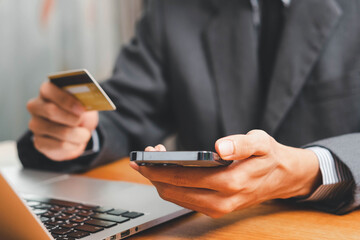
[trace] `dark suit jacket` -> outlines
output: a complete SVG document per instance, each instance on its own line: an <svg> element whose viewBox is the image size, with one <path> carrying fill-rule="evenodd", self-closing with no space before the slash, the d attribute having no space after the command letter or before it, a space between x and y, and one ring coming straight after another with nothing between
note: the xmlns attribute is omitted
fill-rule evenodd
<svg viewBox="0 0 360 240"><path fill-rule="evenodd" d="M18 143L19 155L25 167L70 171L79 171L126 156L132 150L142 150L145 146L158 144L168 135L176 133L179 149L196 150L213 150L216 139L231 134L245 133L254 128L264 129L281 143L292 146L316 145L326 147L351 170L355 183L350 196L345 197L333 208L339 211L348 211L359 205L360 195L360 172L360 71L360 0L294 0L286 13L286 23L269 89L264 90L258 75L258 41L257 30L254 24L250 1L240 0L161 0L148 2L144 15L138 25L136 36L121 52L117 60L113 76L102 85L118 107L117 112L101 112L98 130L101 136L101 151L90 157L83 157L71 162L57 163L50 161L34 149L28 132Z"/></svg>

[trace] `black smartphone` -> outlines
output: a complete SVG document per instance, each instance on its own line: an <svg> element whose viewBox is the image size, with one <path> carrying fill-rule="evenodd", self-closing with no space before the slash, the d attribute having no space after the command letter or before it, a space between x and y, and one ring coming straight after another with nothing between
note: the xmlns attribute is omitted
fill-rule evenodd
<svg viewBox="0 0 360 240"><path fill-rule="evenodd" d="M211 167L226 166L232 163L232 161L226 161L221 159L218 154L210 151L134 151L130 153L130 160L135 162L141 166L173 166L196 167Z"/></svg>

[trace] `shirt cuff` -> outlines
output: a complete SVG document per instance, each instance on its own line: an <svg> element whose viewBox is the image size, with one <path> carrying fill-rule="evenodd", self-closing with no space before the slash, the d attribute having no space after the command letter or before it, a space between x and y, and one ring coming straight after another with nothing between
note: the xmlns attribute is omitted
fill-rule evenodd
<svg viewBox="0 0 360 240"><path fill-rule="evenodd" d="M311 147L306 149L308 149L312 151L316 154L319 161L320 170L322 175L322 184L307 198L300 201L320 201L337 198L343 194L348 188L350 184L349 183L352 179L351 173L347 169L345 165L342 162L332 155L330 151L324 148L320 147Z"/></svg>
<svg viewBox="0 0 360 240"><path fill-rule="evenodd" d="M96 153L99 151L100 147L100 143L99 136L96 130L96 129L92 131L92 147L90 147L90 149L85 150L81 156L81 157L86 156L91 154Z"/></svg>

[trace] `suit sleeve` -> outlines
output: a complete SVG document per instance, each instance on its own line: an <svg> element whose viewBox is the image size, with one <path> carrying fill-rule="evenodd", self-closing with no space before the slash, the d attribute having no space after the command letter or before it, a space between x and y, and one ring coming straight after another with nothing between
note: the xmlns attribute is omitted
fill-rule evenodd
<svg viewBox="0 0 360 240"><path fill-rule="evenodd" d="M163 15L161 1L147 1L143 15L137 26L135 36L131 42L121 50L114 69L113 76L101 85L117 107L116 111L100 113L99 125L97 129L100 139L100 151L94 154L65 162L54 162L35 150L31 138L31 133L27 132L18 142L18 150L20 159L25 167L70 172L83 171L96 166L107 163L126 156L133 150L143 150L145 146L158 144L168 135L173 132L173 120L170 106L169 87L165 80L163 68L165 70L162 33Z"/></svg>
<svg viewBox="0 0 360 240"><path fill-rule="evenodd" d="M353 133L340 136L330 138L322 140L310 144L306 147L313 146L319 146L327 149L343 164L345 169L351 176L352 180L342 187L343 191L340 192L343 193L332 198L316 203L315 207L319 208L326 211L338 214L343 214L354 210L360 206L360 137L360 133Z"/></svg>

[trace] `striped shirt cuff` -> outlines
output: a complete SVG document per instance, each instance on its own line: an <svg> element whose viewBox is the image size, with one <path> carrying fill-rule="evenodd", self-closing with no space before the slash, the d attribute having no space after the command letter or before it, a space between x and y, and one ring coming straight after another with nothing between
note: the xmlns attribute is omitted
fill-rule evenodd
<svg viewBox="0 0 360 240"><path fill-rule="evenodd" d="M86 156L91 154L96 153L100 150L100 143L99 136L96 130L93 130L92 133L92 147L91 149L85 150L81 156Z"/></svg>
<svg viewBox="0 0 360 240"><path fill-rule="evenodd" d="M331 153L330 151L324 148L320 147L311 147L306 149L312 150L316 154L319 161L320 170L322 175L322 184L307 198L300 201L320 201L337 198L340 196L348 189L349 183L352 179L351 174L345 165L335 157Z"/></svg>

